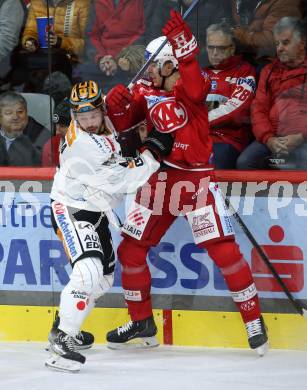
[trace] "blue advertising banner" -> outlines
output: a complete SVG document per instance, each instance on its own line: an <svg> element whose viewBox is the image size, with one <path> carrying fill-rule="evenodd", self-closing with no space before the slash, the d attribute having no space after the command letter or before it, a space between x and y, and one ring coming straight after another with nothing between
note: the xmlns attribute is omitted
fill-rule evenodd
<svg viewBox="0 0 307 390"><path fill-rule="evenodd" d="M0 289L8 291L59 292L68 281L70 268L62 245L53 231L51 223L51 212L48 193L0 193ZM276 197L260 197L248 198L232 197L232 203L237 206L244 221L263 247L277 270L287 285L290 291L294 292L297 298L307 299L307 290L304 283L305 279L304 257L307 250L306 233L306 199L289 197L283 198L283 203ZM180 216L165 235L158 246L150 250L148 257L152 275L152 292L158 294L167 294L219 296L229 296L223 277L205 252L194 244L188 223ZM233 219L233 223L242 252L251 266L260 296L267 298L285 298L275 280ZM119 267L117 266L114 286L110 292L121 293ZM118 231L111 229L116 249L121 238ZM123 219L124 211L124 204L117 212Z"/></svg>

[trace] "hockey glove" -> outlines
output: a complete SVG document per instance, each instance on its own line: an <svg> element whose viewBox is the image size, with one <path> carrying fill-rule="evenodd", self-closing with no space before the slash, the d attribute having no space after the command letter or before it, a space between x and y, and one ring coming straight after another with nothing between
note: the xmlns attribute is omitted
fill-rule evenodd
<svg viewBox="0 0 307 390"><path fill-rule="evenodd" d="M122 84L118 84L110 90L106 97L106 102L107 108L108 108L113 112L120 112L124 111L127 105L129 105L132 99L132 96L127 88Z"/></svg>
<svg viewBox="0 0 307 390"><path fill-rule="evenodd" d="M169 41L173 48L173 52L175 56L179 62L188 62L192 59L197 55L199 51L196 40L191 31L189 27L184 21L180 13L171 9L170 18L162 30L163 34L166 35Z"/></svg>
<svg viewBox="0 0 307 390"><path fill-rule="evenodd" d="M158 161L160 161L172 151L174 140L172 135L168 133L161 133L155 129L153 129L148 135L143 145L143 149L147 149L151 151Z"/></svg>

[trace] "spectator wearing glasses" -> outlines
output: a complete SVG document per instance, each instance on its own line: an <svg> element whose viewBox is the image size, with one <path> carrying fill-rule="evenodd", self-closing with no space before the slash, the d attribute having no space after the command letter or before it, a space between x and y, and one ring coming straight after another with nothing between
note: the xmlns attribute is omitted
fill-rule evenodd
<svg viewBox="0 0 307 390"><path fill-rule="evenodd" d="M251 113L253 133L256 139L240 156L237 162L238 169L263 169L267 168L284 169L307 169L307 123L306 119L307 107L307 93L306 89L307 73L306 40L306 24L297 18L289 17L283 17L274 28L274 35L278 58L271 64L266 65L261 72L256 96L253 102Z"/></svg>
<svg viewBox="0 0 307 390"><path fill-rule="evenodd" d="M208 116L210 128L210 134L213 140L213 158L214 164L217 169L234 169L236 166L236 161L241 152L247 145L251 136L250 129L250 106L254 95L256 83L255 80L255 70L250 64L243 60L242 55L235 55L235 49L236 49L234 37L229 25L224 23L210 25L207 30L207 49L210 66L204 69L211 79L211 89L206 99L207 105L209 112Z"/></svg>
<svg viewBox="0 0 307 390"><path fill-rule="evenodd" d="M206 30L210 25L223 22L224 21L230 23L232 19L232 11L231 2L228 0L199 0L199 1L194 11L190 13L187 19L193 33L199 44L200 53L198 57L201 66L205 66L209 65L206 47ZM162 9L165 14L165 19L170 14L170 9L175 8L183 15L194 0L160 0Z"/></svg>

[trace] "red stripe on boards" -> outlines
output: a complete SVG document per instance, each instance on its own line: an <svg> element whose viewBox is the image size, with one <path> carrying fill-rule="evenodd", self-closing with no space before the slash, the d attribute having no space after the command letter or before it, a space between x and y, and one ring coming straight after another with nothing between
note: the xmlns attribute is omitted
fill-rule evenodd
<svg viewBox="0 0 307 390"><path fill-rule="evenodd" d="M163 341L164 345L172 345L173 343L173 335L172 316L172 310L163 310Z"/></svg>

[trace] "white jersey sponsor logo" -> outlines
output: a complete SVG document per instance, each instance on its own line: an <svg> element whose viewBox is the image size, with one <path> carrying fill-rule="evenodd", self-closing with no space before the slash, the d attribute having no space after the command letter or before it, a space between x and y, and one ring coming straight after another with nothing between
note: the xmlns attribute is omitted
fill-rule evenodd
<svg viewBox="0 0 307 390"><path fill-rule="evenodd" d="M102 253L102 249L100 241L98 234L95 229L94 225L86 221L78 221L73 223L77 232L80 240L82 244L83 248L84 251L88 251L95 250L101 253Z"/></svg>
<svg viewBox="0 0 307 390"><path fill-rule="evenodd" d="M54 213L57 225L60 227L66 245L69 251L71 258L75 258L77 256L78 252L76 242L75 232L71 229L71 223L69 219L67 218L66 213L66 207L60 203L54 203L53 205L54 209Z"/></svg>

